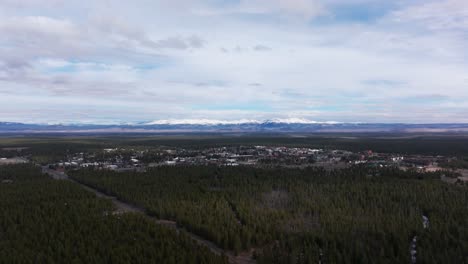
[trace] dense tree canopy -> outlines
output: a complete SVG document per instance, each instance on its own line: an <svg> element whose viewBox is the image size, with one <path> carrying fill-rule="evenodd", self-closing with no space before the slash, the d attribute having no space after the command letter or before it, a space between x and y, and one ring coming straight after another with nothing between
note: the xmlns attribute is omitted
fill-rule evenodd
<svg viewBox="0 0 468 264"><path fill-rule="evenodd" d="M71 172L73 178L146 208L149 213L163 219L177 220L178 224L216 243L220 246L237 252L254 247L258 263L317 263L320 259L327 263L410 263L410 241L417 235L417 255L419 263L466 263L468 259L468 207L468 193L465 186L449 185L440 181L438 173L419 173L415 171L403 171L393 168L370 168L359 166L341 170L327 171L320 168L292 169L262 169L247 167L159 167L144 173L124 173L84 170ZM430 218L430 228L424 229L422 215Z"/></svg>
<svg viewBox="0 0 468 264"><path fill-rule="evenodd" d="M110 201L96 198L94 194L84 190L76 184L68 181L54 181L40 174L39 168L29 165L0 166L0 263L10 264L15 263L175 263L226 263L225 257L215 255L206 248L198 245L186 235L156 224L142 215L134 214L113 215L114 208Z"/></svg>

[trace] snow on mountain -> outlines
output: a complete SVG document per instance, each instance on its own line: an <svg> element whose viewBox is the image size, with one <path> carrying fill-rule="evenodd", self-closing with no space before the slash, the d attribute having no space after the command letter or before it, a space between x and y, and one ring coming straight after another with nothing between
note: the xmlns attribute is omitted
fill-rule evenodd
<svg viewBox="0 0 468 264"><path fill-rule="evenodd" d="M276 119L266 120L262 121L249 119L231 120L224 120L202 119L179 119L157 120L153 121L143 124L148 125L225 125L248 124L257 124L274 123L297 124L338 124L339 122L330 121L324 122L320 122L299 118L286 118L282 119L278 118Z"/></svg>
<svg viewBox="0 0 468 264"><path fill-rule="evenodd" d="M338 124L341 122L329 121L321 122L310 120L305 119L301 118L277 118L275 119L264 121L264 123L276 123L295 124Z"/></svg>
<svg viewBox="0 0 468 264"><path fill-rule="evenodd" d="M30 124L6 122L0 122L0 134L5 133L19 133L23 132L30 133L39 132L44 133L48 132L55 133L116 133L127 133L136 132L141 133L185 131L188 132L223 132L274 133L289 132L311 133L334 132L433 132L468 132L468 124L414 124L392 123L349 123L327 122L320 122L297 118L288 118L286 119L274 119L262 121L246 119L236 120L189 119L181 119L159 120L151 122L145 122L113 125L99 124L57 124L53 125L41 124Z"/></svg>
<svg viewBox="0 0 468 264"><path fill-rule="evenodd" d="M232 124L253 123L259 123L258 121L254 120L243 119L239 120L225 120L203 119L169 119L167 120L157 120L146 123L144 124L147 125L213 125Z"/></svg>

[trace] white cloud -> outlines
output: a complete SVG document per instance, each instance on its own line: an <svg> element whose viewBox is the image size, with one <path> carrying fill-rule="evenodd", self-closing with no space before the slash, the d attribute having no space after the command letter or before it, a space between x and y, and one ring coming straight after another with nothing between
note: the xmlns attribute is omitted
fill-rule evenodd
<svg viewBox="0 0 468 264"><path fill-rule="evenodd" d="M254 50L259 51L270 51L271 49L270 47L263 45L262 45L258 44L260 45L255 45L253 48Z"/></svg>
<svg viewBox="0 0 468 264"><path fill-rule="evenodd" d="M397 22L406 23L417 23L418 25L426 27L433 30L440 30L455 29L468 30L468 2L464 0L446 0L442 1L431 1L421 4L413 6L396 11L392 14L392 18Z"/></svg>
<svg viewBox="0 0 468 264"><path fill-rule="evenodd" d="M301 16L305 18L310 18L314 17L318 15L322 15L325 11L324 7L319 1L313 0L249 0L242 0L240 4L241 9L243 8L246 10L252 10L255 14L255 12L264 13L280 13L290 15L297 15Z"/></svg>
<svg viewBox="0 0 468 264"><path fill-rule="evenodd" d="M103 1L71 1L64 5L62 1L46 6L47 12L40 10L35 0L16 8L13 2L0 2L0 109L9 119L22 118L26 110L14 111L20 99L31 103L26 106L39 119L71 119L74 113L87 120L101 111L104 119L146 120L197 119L235 120L239 119L300 118L322 121L410 121L414 120L443 121L468 121L460 114L468 109L468 57L465 1L448 0L408 4L400 0L396 11L392 9L378 19L357 23L323 23L314 19L334 11L328 4L350 4L341 0L315 1L258 0L216 5L203 1L178 0L177 3L165 1L107 2ZM58 107L47 106L51 100L66 102L73 113L53 113ZM353 4L379 3L373 0L354 0ZM41 114L40 108L49 109ZM437 99L428 95L440 95Z"/></svg>
<svg viewBox="0 0 468 264"><path fill-rule="evenodd" d="M195 14L212 16L217 15L234 15L239 14L262 15L278 15L291 18L310 19L320 15L324 15L326 12L325 8L320 1L316 0L240 0L235 4L218 7L200 6L193 8Z"/></svg>

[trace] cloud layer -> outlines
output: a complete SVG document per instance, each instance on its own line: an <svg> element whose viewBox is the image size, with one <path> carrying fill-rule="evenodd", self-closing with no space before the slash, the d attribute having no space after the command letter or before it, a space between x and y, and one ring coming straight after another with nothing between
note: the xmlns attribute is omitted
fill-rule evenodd
<svg viewBox="0 0 468 264"><path fill-rule="evenodd" d="M355 0L230 0L120 1L26 0L22 1L0 0L0 121L41 122L127 122L152 120L187 119L236 120L241 119L301 118L321 121L332 120L346 122L468 122L468 5L465 0L401 1Z"/></svg>

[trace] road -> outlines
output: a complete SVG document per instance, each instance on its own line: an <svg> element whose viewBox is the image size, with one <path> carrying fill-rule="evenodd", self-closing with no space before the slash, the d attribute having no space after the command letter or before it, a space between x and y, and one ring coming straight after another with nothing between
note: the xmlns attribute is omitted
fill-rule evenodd
<svg viewBox="0 0 468 264"><path fill-rule="evenodd" d="M42 172L57 180L67 180L75 183L88 191L94 193L97 197L111 200L117 209L113 214L130 213L136 213L143 214L158 224L166 226L166 227L175 229L179 232L183 232L199 244L207 247L214 253L218 255L225 255L228 257L229 263L236 264L252 264L256 263L253 257L253 250L249 250L244 252L240 252L237 256L232 251L227 251L217 246L216 244L201 237L182 228L178 227L176 222L171 220L158 219L152 216L148 215L144 209L135 205L121 201L115 196L108 195L90 186L86 185L71 178L65 173L56 171L48 168L48 166L42 166Z"/></svg>

